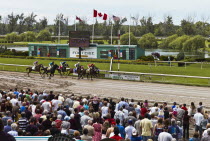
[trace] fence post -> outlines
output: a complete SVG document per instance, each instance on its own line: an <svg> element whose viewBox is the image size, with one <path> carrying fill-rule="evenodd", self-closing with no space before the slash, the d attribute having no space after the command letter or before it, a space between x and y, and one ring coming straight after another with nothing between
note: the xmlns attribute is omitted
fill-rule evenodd
<svg viewBox="0 0 210 141"><path fill-rule="evenodd" d="M186 68L186 61L185 63L185 70Z"/></svg>

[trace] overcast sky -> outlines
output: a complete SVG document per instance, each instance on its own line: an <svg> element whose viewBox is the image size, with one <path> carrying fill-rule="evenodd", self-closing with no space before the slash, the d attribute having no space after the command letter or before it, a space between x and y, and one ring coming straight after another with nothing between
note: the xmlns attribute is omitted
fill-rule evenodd
<svg viewBox="0 0 210 141"><path fill-rule="evenodd" d="M93 16L93 8L103 13L107 13L110 18L113 15L118 16L122 18L125 17L129 18L129 15L134 16L138 14L140 18L141 17L146 16L146 17L151 16L153 17L153 22L157 23L164 20L164 16L171 15L175 24L179 24L182 19L190 16L194 18L195 21L202 20L204 19L210 21L210 0L0 0L0 15L6 16L12 12L15 14L25 13L27 15L32 12L39 16L35 19L39 20L40 18L47 17L50 24L54 23L55 16L59 13L63 13L65 17L69 17L69 24L73 24L76 15L82 18L86 18L89 24L93 22L92 14ZM129 24L129 20L128 22L125 24Z"/></svg>

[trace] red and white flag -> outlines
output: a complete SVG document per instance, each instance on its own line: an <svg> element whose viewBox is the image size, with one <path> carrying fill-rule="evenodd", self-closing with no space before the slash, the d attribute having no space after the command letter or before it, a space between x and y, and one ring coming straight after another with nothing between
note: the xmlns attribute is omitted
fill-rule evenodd
<svg viewBox="0 0 210 141"><path fill-rule="evenodd" d="M116 21L120 21L120 18L118 17L113 15L113 20Z"/></svg>
<svg viewBox="0 0 210 141"><path fill-rule="evenodd" d="M104 13L103 18L103 20L107 20L107 15L108 14Z"/></svg>
<svg viewBox="0 0 210 141"><path fill-rule="evenodd" d="M83 21L78 17L76 15L76 20L79 20L81 22Z"/></svg>
<svg viewBox="0 0 210 141"><path fill-rule="evenodd" d="M97 17L98 14L97 10L94 9L93 13L93 17Z"/></svg>
<svg viewBox="0 0 210 141"><path fill-rule="evenodd" d="M104 15L102 13L98 13L98 16L101 17Z"/></svg>

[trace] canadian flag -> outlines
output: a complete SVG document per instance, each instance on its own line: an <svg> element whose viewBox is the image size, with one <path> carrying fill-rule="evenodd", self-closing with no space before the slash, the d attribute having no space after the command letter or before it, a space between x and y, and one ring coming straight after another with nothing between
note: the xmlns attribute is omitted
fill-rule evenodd
<svg viewBox="0 0 210 141"><path fill-rule="evenodd" d="M103 20L107 20L107 15L108 14L104 13L103 18Z"/></svg>
<svg viewBox="0 0 210 141"><path fill-rule="evenodd" d="M93 17L97 17L98 14L96 13L98 13L97 10L94 10L93 13Z"/></svg>
<svg viewBox="0 0 210 141"><path fill-rule="evenodd" d="M98 16L101 17L104 15L102 13L98 13Z"/></svg>

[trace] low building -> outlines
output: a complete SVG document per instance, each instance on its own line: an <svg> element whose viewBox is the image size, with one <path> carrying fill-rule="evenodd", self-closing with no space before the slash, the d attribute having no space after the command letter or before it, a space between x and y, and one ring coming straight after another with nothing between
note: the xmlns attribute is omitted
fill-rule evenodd
<svg viewBox="0 0 210 141"><path fill-rule="evenodd" d="M90 46L88 47L83 48L81 55L82 58L101 59L110 59L112 56L114 59L118 59L118 55L119 53L119 58L123 60L135 60L139 58L141 56L145 56L145 51L146 50L142 49L136 45L110 45L106 45L90 44ZM69 45L67 44L46 44L32 43L34 44L29 44L29 56L44 57L49 57L68 58L78 58L79 56L79 48L77 47L69 47Z"/></svg>

